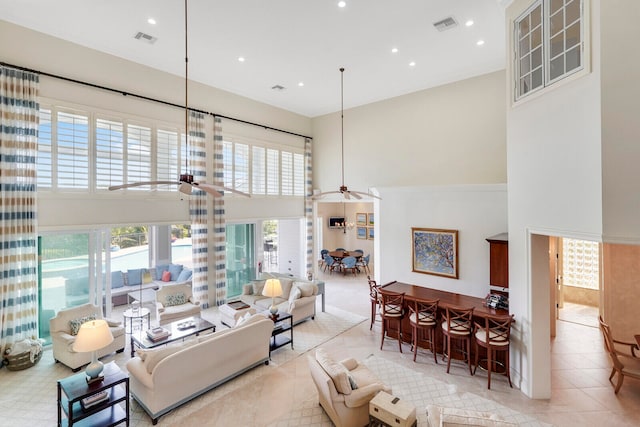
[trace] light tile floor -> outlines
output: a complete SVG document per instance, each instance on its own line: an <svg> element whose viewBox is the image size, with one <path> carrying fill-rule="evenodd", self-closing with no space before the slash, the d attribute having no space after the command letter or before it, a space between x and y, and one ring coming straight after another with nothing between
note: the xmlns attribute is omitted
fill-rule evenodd
<svg viewBox="0 0 640 427"><path fill-rule="evenodd" d="M414 364L408 345L404 346L404 353L400 354L394 344L388 342L380 352L380 328L378 322L370 332L367 321L342 333L323 345L337 357L355 357L362 360L373 354L455 386L460 389L492 400L516 411L533 415L541 421L560 426L640 425L640 381L628 379L617 396L609 382L610 364L603 350L601 334L598 329L564 321L558 322L558 335L552 342L552 398L547 400L531 400L516 389L510 389L503 376L492 380L492 390L486 390L486 377L481 374L471 377L462 366L453 365L449 376L441 364L435 365L428 352L418 355L418 361ZM271 364L266 374L240 380L243 390L235 387L217 389L187 404L185 408L161 418L160 424L173 425L178 422L182 425L267 425L275 423L291 410L302 410L307 416L298 419L298 425L327 425L316 404L306 408L290 408L285 400L278 399L279 393L313 393L313 385L309 377L305 355L286 360L282 365ZM38 366L17 373L0 369L0 424L15 426L47 426L55 424L56 416L55 384L57 379L71 374L71 370L50 361L44 364L46 355ZM368 287L365 276L343 276L335 273L321 276L326 280L327 304L363 316L369 317ZM131 426L151 426L149 417L137 416L132 421Z"/></svg>

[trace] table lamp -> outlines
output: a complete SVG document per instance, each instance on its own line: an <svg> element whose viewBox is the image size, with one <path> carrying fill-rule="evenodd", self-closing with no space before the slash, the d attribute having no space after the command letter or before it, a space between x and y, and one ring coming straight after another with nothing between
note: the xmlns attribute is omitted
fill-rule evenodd
<svg viewBox="0 0 640 427"><path fill-rule="evenodd" d="M102 379L100 375L103 369L103 364L97 358L97 351L109 345L114 339L110 329L106 321L102 319L97 319L86 322L81 325L73 345L73 350L77 352L92 352L92 360L85 370L87 377L87 382L94 382Z"/></svg>
<svg viewBox="0 0 640 427"><path fill-rule="evenodd" d="M279 279L268 279L265 283L262 294L263 296L272 297L272 305L270 308L270 312L274 317L277 313L278 309L275 303L275 297L281 296L283 292Z"/></svg>

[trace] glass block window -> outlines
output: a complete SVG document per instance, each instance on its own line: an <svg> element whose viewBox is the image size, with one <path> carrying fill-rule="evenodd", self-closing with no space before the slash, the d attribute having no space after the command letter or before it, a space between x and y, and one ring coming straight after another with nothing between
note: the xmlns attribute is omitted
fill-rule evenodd
<svg viewBox="0 0 640 427"><path fill-rule="evenodd" d="M564 285L599 290L599 244L594 242L563 238L562 240L563 260L563 279Z"/></svg>

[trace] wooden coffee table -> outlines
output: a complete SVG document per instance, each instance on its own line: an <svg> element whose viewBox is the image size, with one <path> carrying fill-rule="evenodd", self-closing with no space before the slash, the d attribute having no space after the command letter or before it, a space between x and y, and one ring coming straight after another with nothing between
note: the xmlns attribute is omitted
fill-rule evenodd
<svg viewBox="0 0 640 427"><path fill-rule="evenodd" d="M210 329L215 332L217 326L199 317L190 317L183 319L161 326L170 331L170 335L166 338L155 342L149 339L145 330L131 333L131 357L134 357L135 351L135 345L139 348L148 349L153 348L183 339L187 337L199 334ZM178 325L180 325L190 321L194 321L194 327L182 328Z"/></svg>

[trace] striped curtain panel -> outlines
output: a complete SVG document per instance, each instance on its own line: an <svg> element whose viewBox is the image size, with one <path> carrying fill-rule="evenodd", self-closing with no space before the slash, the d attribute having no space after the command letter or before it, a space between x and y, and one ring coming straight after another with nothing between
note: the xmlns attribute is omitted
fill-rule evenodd
<svg viewBox="0 0 640 427"><path fill-rule="evenodd" d="M0 354L4 354L6 348L15 342L28 338L37 338L37 312L38 308L37 289L36 172L38 115L38 97L39 79L38 75L6 67L0 65L0 213L1 217L0 248Z"/></svg>
<svg viewBox="0 0 640 427"><path fill-rule="evenodd" d="M306 260L306 269L309 274L313 272L313 208L313 202L312 197L313 193L312 172L312 142L310 138L305 138L305 150L304 154L305 162L305 174L304 178L305 182L304 192L305 196L305 214L307 235Z"/></svg>
<svg viewBox="0 0 640 427"><path fill-rule="evenodd" d="M209 306L208 253L208 227L207 223L208 209L208 196L206 192L194 189L189 199L189 208L191 225L193 267L192 290L194 299L199 302L203 310ZM198 182L206 181L206 147L205 118L204 114L190 111L189 118L189 146L190 171L194 176L194 180Z"/></svg>
<svg viewBox="0 0 640 427"><path fill-rule="evenodd" d="M216 299L215 304L218 306L225 304L227 295L226 270L226 217L225 212L224 197L218 197L213 200L214 205L213 216L213 242L215 266L215 295ZM223 143L222 120L218 117L214 117L214 163L213 167L214 173L213 184L220 186L224 186L223 172L224 168L223 159Z"/></svg>

